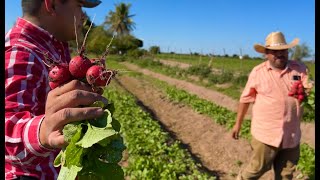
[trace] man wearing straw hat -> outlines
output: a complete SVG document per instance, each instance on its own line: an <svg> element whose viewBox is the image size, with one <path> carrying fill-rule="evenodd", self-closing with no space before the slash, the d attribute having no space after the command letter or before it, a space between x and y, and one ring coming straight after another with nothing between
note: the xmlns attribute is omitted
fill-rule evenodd
<svg viewBox="0 0 320 180"><path fill-rule="evenodd" d="M262 175L273 167L275 179L292 179L294 171L299 159L301 131L300 130L300 121L303 113L303 109L301 105L301 101L297 97L288 95L292 87L295 82L301 82L305 89L313 87L308 81L308 77L306 67L303 63L295 61L288 60L288 49L298 45L299 39L294 39L291 43L287 44L284 36L282 32L272 32L265 38L265 45L255 44L254 49L258 52L264 54L266 61L254 67L249 76L248 80L240 98L236 121L232 131L232 137L238 140L241 125L250 103L253 103L251 126L251 135L252 133L251 145L253 150L251 158L246 168L239 172L238 179L259 179Z"/></svg>
<svg viewBox="0 0 320 180"><path fill-rule="evenodd" d="M67 42L76 38L75 27L81 28L84 15L81 7L91 8L101 4L100 0L22 0L21 3L23 13L23 17L19 17L13 27L5 36L5 179L18 179L22 180L33 179L43 179L48 180L57 178L60 168L53 167L53 162L60 149L66 145L63 135L61 131L64 125L70 122L99 117L103 114L102 108L78 108L79 105L87 105L99 100L104 102L108 102L104 97L92 91L92 89L80 81L74 80L62 86L50 91L48 76L49 68L45 66L46 56L57 61L55 63L68 63L70 60L70 54Z"/></svg>

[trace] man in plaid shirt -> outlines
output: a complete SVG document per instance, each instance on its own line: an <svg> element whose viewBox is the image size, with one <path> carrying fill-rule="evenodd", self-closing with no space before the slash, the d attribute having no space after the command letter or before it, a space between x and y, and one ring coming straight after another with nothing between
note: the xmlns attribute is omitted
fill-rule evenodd
<svg viewBox="0 0 320 180"><path fill-rule="evenodd" d="M53 162L56 156L62 147L66 145L63 135L61 131L64 125L70 122L99 117L103 114L102 108L77 108L81 105L88 105L98 100L108 102L104 97L92 91L92 89L80 81L74 80L62 86L50 91L48 76L49 68L47 64L53 63L48 61L48 59L56 61L56 63L69 63L70 57L67 41L76 39L74 25L80 30L82 26L83 17L82 7L95 7L102 1L92 0L22 0L23 17L17 19L16 24L5 36L5 179L57 179L59 168L53 167ZM74 18L76 18L76 26L74 23Z"/></svg>

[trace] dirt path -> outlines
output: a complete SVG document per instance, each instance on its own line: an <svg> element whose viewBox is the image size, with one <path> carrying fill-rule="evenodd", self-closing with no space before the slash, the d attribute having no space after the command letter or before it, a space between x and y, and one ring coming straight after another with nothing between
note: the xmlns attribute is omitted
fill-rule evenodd
<svg viewBox="0 0 320 180"><path fill-rule="evenodd" d="M191 153L196 156L204 167L208 170L219 174L219 178L223 180L235 179L235 175L239 172L240 168L244 167L250 158L251 148L249 142L243 139L237 140L232 140L230 133L224 128L214 123L212 119L204 115L201 115L193 111L191 108L172 103L164 98L164 94L159 90L146 81L126 76L121 76L117 78L123 87L124 87L134 95L146 106L151 110L155 116L169 131L171 135L186 145ZM272 176L272 172L270 171L263 176L262 180L268 179ZM241 166L237 163L245 163Z"/></svg>
<svg viewBox="0 0 320 180"><path fill-rule="evenodd" d="M191 65L191 64L180 62L172 60L164 59L155 59L161 62L162 64L173 67L178 67L182 69L186 69L190 67ZM223 70L215 68L211 68L211 71L215 74L221 74ZM241 74L238 72L234 72L235 77L236 76L238 76Z"/></svg>
<svg viewBox="0 0 320 180"><path fill-rule="evenodd" d="M146 69L142 69L139 67L133 64L125 62L126 63L122 63L129 69L138 72L140 72L146 75L159 79L168 83L168 84L176 86L177 88L185 90L191 94L197 95L199 97L210 101L215 103L216 104L235 112L237 111L238 103L237 101L225 95L207 88L200 86L194 84L186 81L182 80L175 79L158 73L156 73ZM301 142L309 144L311 147L315 148L315 128L314 123L301 123L301 127L302 135ZM246 115L247 119L251 117L251 109L252 111L251 105Z"/></svg>
<svg viewBox="0 0 320 180"><path fill-rule="evenodd" d="M186 69L190 67L191 65L187 63L178 62L173 60L157 59L158 60L163 64L166 65L173 67L178 67L182 69ZM219 70L221 69L211 68L212 72L215 73L220 73L223 71Z"/></svg>
<svg viewBox="0 0 320 180"><path fill-rule="evenodd" d="M192 83L186 81L180 80L173 78L157 73L151 71L146 69L142 69L136 65L125 62L126 63L122 63L129 69L135 71L140 72L146 75L159 79L168 83L171 85L175 85L177 88L185 90L192 94L199 96L199 97L216 103L216 104L226 108L232 111L236 111L239 103L228 96L215 91L209 90L206 88L201 86L195 85ZM250 109L247 114L249 118L251 114L251 110Z"/></svg>

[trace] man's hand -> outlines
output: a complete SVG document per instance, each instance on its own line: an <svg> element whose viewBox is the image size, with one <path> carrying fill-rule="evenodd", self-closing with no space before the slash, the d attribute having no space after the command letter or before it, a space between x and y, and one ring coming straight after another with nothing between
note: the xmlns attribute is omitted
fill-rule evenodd
<svg viewBox="0 0 320 180"><path fill-rule="evenodd" d="M239 107L238 108L236 121L234 126L232 130L232 138L234 139L238 139L239 137L239 135L241 127L242 122L245 115L249 107L250 103L239 103Z"/></svg>
<svg viewBox="0 0 320 180"><path fill-rule="evenodd" d="M240 128L241 130L241 125L235 124L232 130L232 138L234 139L238 139L239 138Z"/></svg>
<svg viewBox="0 0 320 180"><path fill-rule="evenodd" d="M80 121L82 120L96 118L103 115L103 109L96 107L85 107L81 108L78 106L82 105L86 106L90 105L96 101L102 101L107 104L107 99L100 95L96 93L92 92L92 88L84 83L77 80L74 80L70 82L49 92L46 103L45 117L40 127L40 143L44 146L50 148L60 148L66 145L62 131L65 124L76 121Z"/></svg>

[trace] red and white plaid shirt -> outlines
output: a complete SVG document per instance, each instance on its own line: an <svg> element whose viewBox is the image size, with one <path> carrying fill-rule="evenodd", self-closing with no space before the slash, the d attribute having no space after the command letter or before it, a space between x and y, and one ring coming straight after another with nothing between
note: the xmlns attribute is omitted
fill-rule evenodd
<svg viewBox="0 0 320 180"><path fill-rule="evenodd" d="M45 65L51 62L46 60L45 55L47 52L49 58L58 62L63 62L68 63L70 59L68 44L57 40L49 33L43 29L19 17L16 23L12 29L5 35L5 179L13 179L23 175L36 177L40 179L57 179L60 168L53 167L53 161L60 150L51 150L42 146L39 141L39 128L45 113L45 107L47 95L50 90L48 83L48 66Z"/></svg>

